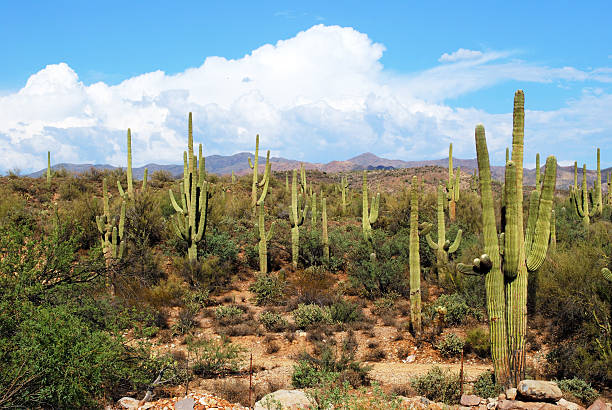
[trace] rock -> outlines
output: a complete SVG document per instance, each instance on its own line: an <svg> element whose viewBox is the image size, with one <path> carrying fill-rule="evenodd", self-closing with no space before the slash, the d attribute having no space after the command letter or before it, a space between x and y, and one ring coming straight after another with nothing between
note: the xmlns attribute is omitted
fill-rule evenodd
<svg viewBox="0 0 612 410"><path fill-rule="evenodd" d="M501 392L498 396L498 400L506 400L507 397L506 394L502 393Z"/></svg>
<svg viewBox="0 0 612 410"><path fill-rule="evenodd" d="M180 400L175 403L175 410L192 410L194 409L195 401L192 397L187 397Z"/></svg>
<svg viewBox="0 0 612 410"><path fill-rule="evenodd" d="M460 400L460 404L463 406L467 406L471 407L473 406L477 406L480 404L481 398L479 397L480 396L463 394Z"/></svg>
<svg viewBox="0 0 612 410"><path fill-rule="evenodd" d="M413 409L429 409L430 404L435 404L425 397L421 396L410 397L410 398L403 396L398 396L398 398L406 408Z"/></svg>
<svg viewBox="0 0 612 410"><path fill-rule="evenodd" d="M265 395L262 399L255 404L254 410L266 410L269 408L277 408L274 406L279 406L283 409L309 409L312 403L304 392L299 390L278 390L278 391Z"/></svg>
<svg viewBox="0 0 612 410"><path fill-rule="evenodd" d="M517 395L517 389L515 388L509 388L511 389L507 389L505 393L507 399L510 400L515 400Z"/></svg>
<svg viewBox="0 0 612 410"><path fill-rule="evenodd" d="M610 408L601 398L598 398L595 402L588 407L588 410L606 410Z"/></svg>
<svg viewBox="0 0 612 410"><path fill-rule="evenodd" d="M411 355L409 355L406 360L407 363L411 363L415 361L416 360L416 356L413 354Z"/></svg>
<svg viewBox="0 0 612 410"><path fill-rule="evenodd" d="M585 409L581 406L575 403L568 401L563 398L557 402L557 405L565 408L571 410L583 410Z"/></svg>
<svg viewBox="0 0 612 410"><path fill-rule="evenodd" d="M562 398L562 393L556 383L548 381L534 380L524 380L519 383L517 390L520 396L530 401L552 401L556 402Z"/></svg>
<svg viewBox="0 0 612 410"><path fill-rule="evenodd" d="M139 405L139 400L129 397L123 397L117 402L123 407L121 408L130 409L137 409Z"/></svg>
<svg viewBox="0 0 612 410"><path fill-rule="evenodd" d="M486 407L490 410L491 409L496 408L497 404L496 402L492 402L488 403Z"/></svg>
<svg viewBox="0 0 612 410"><path fill-rule="evenodd" d="M504 410L555 410L562 409L561 407L554 404L543 402L526 402L515 400L504 400L498 402L497 409Z"/></svg>
<svg viewBox="0 0 612 410"><path fill-rule="evenodd" d="M459 410L472 410L472 407L470 406L459 406Z"/></svg>

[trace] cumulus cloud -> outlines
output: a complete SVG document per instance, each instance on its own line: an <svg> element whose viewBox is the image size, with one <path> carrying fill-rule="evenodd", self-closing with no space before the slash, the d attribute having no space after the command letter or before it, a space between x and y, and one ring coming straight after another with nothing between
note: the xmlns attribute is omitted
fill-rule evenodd
<svg viewBox="0 0 612 410"><path fill-rule="evenodd" d="M588 88L560 110L527 112L528 139L534 149L550 148L550 138L557 138L568 153L577 140L600 138L612 134L609 112L612 107L612 97L605 90L612 77L608 67L585 71L569 67L555 68L512 59L513 52L459 50L441 57L442 64L420 72L399 74L385 70L380 61L386 47L352 28L316 25L289 39L262 46L241 58L233 60L215 56L206 58L202 64L173 75L158 71L138 75L113 86L100 82L88 85L79 80L78 74L65 63L51 64L31 76L23 88L14 93L0 93L0 169L18 168L28 171L45 167L47 150L51 150L54 162L87 162L125 164L125 131L132 128L134 164L159 163L180 163L186 143L187 112L193 112L195 139L204 144L205 153L227 155L253 149L255 133L260 133L262 149L271 149L274 155L319 162L346 158L367 151L399 159L435 158L445 155L447 145L452 139L457 157L474 157L473 136L474 124L485 123L493 157L501 160L511 132L511 114L491 114L479 108L451 108L445 100L508 81L541 82L597 82L601 88Z"/></svg>

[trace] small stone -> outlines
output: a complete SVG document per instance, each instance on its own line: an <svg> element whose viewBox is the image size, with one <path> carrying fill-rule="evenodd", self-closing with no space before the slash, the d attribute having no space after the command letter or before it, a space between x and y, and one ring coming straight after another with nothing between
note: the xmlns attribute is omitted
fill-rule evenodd
<svg viewBox="0 0 612 410"><path fill-rule="evenodd" d="M507 394L501 393L498 396L498 400L505 400L507 398L506 395Z"/></svg>
<svg viewBox="0 0 612 410"><path fill-rule="evenodd" d="M415 361L416 360L416 356L413 354L411 355L409 355L406 360L407 363L411 363Z"/></svg>
<svg viewBox="0 0 612 410"><path fill-rule="evenodd" d="M176 402L175 406L175 410L194 410L195 401L192 397L188 397L180 400Z"/></svg>
<svg viewBox="0 0 612 410"><path fill-rule="evenodd" d="M478 406L480 403L481 399L479 396L473 395L469 395L463 394L460 400L460 404L463 406L467 406L471 407L474 406Z"/></svg>
<svg viewBox="0 0 612 410"><path fill-rule="evenodd" d="M517 389L515 388L510 388L506 390L505 394L507 399L510 400L515 400L517 395Z"/></svg>

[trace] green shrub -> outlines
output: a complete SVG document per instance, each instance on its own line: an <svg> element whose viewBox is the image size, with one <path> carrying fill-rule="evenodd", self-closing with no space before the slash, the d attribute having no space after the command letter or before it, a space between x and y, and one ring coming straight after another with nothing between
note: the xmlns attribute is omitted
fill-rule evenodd
<svg viewBox="0 0 612 410"><path fill-rule="evenodd" d="M231 343L226 337L221 340L201 339L188 341L188 349L194 356L192 369L194 373L202 377L212 377L237 372L242 362L243 358L244 349L237 345Z"/></svg>
<svg viewBox="0 0 612 410"><path fill-rule="evenodd" d="M445 320L448 325L455 326L465 323L469 315L479 320L482 318L481 312L468 306L463 296L457 293L453 294L442 294L429 309L431 314L436 306L441 306L446 308Z"/></svg>
<svg viewBox="0 0 612 410"><path fill-rule="evenodd" d="M231 277L231 272L222 268L220 264L220 260L218 256L210 256L203 261L191 261L186 257L177 257L173 259L173 263L179 275L183 277L192 287L208 290L211 293L225 288L230 283Z"/></svg>
<svg viewBox="0 0 612 410"><path fill-rule="evenodd" d="M435 366L424 375L419 377L415 377L410 381L411 385L416 391L420 395L424 396L431 400L438 402L443 402L447 404L454 404L458 402L460 397L459 378L458 376L447 371L443 371L440 367Z"/></svg>
<svg viewBox="0 0 612 410"><path fill-rule="evenodd" d="M555 380L558 386L564 394L570 396L567 398L571 401L572 398L578 399L584 406L589 406L599 397L599 393L587 382L579 378L575 377L571 379Z"/></svg>
<svg viewBox="0 0 612 410"><path fill-rule="evenodd" d="M484 372L479 375L474 383L474 393L480 397L487 398L498 398L499 393L503 392L503 387L497 384L495 381L494 373L490 372Z"/></svg>
<svg viewBox="0 0 612 410"><path fill-rule="evenodd" d="M465 344L466 352L473 352L478 356L482 358L488 358L490 355L490 338L488 333L484 331L480 328L475 328L468 331L466 337Z"/></svg>
<svg viewBox="0 0 612 410"><path fill-rule="evenodd" d="M334 302L329 308L329 313L332 321L338 323L349 323L357 321L361 319L363 315L361 308L356 304L350 301L341 298Z"/></svg>
<svg viewBox="0 0 612 410"><path fill-rule="evenodd" d="M277 276L269 274L259 274L256 278L255 282L250 286L249 290L255 294L255 301L257 305L271 305L280 303L283 299L286 285L285 281Z"/></svg>
<svg viewBox="0 0 612 410"><path fill-rule="evenodd" d="M232 320L239 319L245 312L243 310L236 306L218 306L215 311L215 318L220 321L225 319L234 321Z"/></svg>
<svg viewBox="0 0 612 410"><path fill-rule="evenodd" d="M460 355L465 343L463 340L453 333L449 333L437 344L436 348L440 351L440 354L444 357L456 357Z"/></svg>
<svg viewBox="0 0 612 410"><path fill-rule="evenodd" d="M331 324L331 317L328 309L312 304L299 304L297 308L292 312L296 326L299 328L304 329L316 324Z"/></svg>
<svg viewBox="0 0 612 410"><path fill-rule="evenodd" d="M266 311L268 312L262 312L258 320L264 325L265 329L269 331L276 332L284 331L288 324L287 320L283 318L280 314L272 312Z"/></svg>

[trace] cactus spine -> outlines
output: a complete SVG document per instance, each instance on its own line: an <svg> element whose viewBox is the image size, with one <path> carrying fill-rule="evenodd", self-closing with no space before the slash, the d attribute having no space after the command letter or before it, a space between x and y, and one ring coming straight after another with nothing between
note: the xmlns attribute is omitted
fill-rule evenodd
<svg viewBox="0 0 612 410"><path fill-rule="evenodd" d="M321 193L322 199L322 233L323 255L324 259L326 263L329 263L330 257L329 241L328 232L327 212L326 207L326 200Z"/></svg>
<svg viewBox="0 0 612 410"><path fill-rule="evenodd" d="M523 231L522 183L524 124L524 94L520 89L515 95L514 107L512 160L506 163L505 184L505 226L502 226L502 233L498 239L493 202L489 157L483 125L477 125L475 135L480 179L481 197L483 213L483 232L485 244L485 254L480 258L475 259L474 265L466 269L465 265L459 264L458 269L465 273L474 272L486 275L487 306L489 317L491 340L491 348L497 381L503 385L517 385L519 380L524 377L527 301L527 272L539 269L545 258L549 241L553 198L556 180L556 159L552 156L547 158L545 172L538 205L536 223L528 227L529 244Z"/></svg>
<svg viewBox="0 0 612 410"><path fill-rule="evenodd" d="M132 165L131 133L131 129L128 127L127 134L127 192L124 191L119 180L117 183L119 194L124 200L128 200L130 201L134 200L133 178ZM145 192L146 190L148 174L148 170L149 169L145 168L141 190L141 192Z"/></svg>
<svg viewBox="0 0 612 410"><path fill-rule="evenodd" d="M410 248L409 253L410 285L411 321L414 333L417 335L421 333L422 329L421 298L421 292L420 285L421 277L419 247L419 233L426 235L431 228L431 224L423 224L419 226L418 221L418 213L419 189L417 176L413 176L412 180L411 193L410 233L410 240L409 244Z"/></svg>
<svg viewBox="0 0 612 410"><path fill-rule="evenodd" d="M447 190L447 195L449 214L449 218L451 222L454 222L456 218L456 203L459 199L460 170L459 166L454 175L453 171L452 148L452 142L449 146L449 165L448 172L449 174L446 188Z"/></svg>
<svg viewBox="0 0 612 410"><path fill-rule="evenodd" d="M363 174L362 197L362 228L364 240L372 245L372 229L371 224L375 223L378 217L380 197L378 192L375 197L373 197L371 202L370 209L368 209L368 192L366 171L364 169Z"/></svg>
<svg viewBox="0 0 612 410"><path fill-rule="evenodd" d="M267 233L265 232L264 203L268 190L270 175L270 162L266 161L266 167L263 178L264 184L262 192L257 202L257 206L259 210L259 218L258 222L259 236L260 237L258 247L259 245L260 273L265 274L267 273L267 244L272 238L274 226L274 221Z"/></svg>
<svg viewBox="0 0 612 410"><path fill-rule="evenodd" d="M590 217L593 217L597 211L597 207L594 203L594 207L589 212L589 197L587 188L586 169L586 164L583 165L582 181L582 185L580 191L574 187L571 191L571 201L573 205L574 210L577 216L582 219L582 221L585 227L588 228L590 221Z"/></svg>
<svg viewBox="0 0 612 410"><path fill-rule="evenodd" d="M120 216L118 221L114 218L112 218L110 213L109 198L107 188L106 178L103 179L103 216L96 216L96 221L98 229L101 234L101 243L107 266L110 264L113 259L122 259L125 249L124 232L126 208L125 207L125 200L122 201Z"/></svg>
<svg viewBox="0 0 612 410"><path fill-rule="evenodd" d="M431 248L436 251L438 276L440 281L444 282L448 279L454 280L449 274L448 267L449 255L457 251L462 238L462 229L458 230L457 234L453 243L446 239L444 208L444 187L440 184L437 191L437 212L438 232L437 243L432 240L430 234L426 234L426 240Z"/></svg>
<svg viewBox="0 0 612 410"><path fill-rule="evenodd" d="M46 175L46 181L48 186L52 185L51 184L51 176L52 178L50 159L50 151L48 151L47 160L48 158L48 165Z"/></svg>
<svg viewBox="0 0 612 410"><path fill-rule="evenodd" d="M296 171L294 168L292 177L291 198L291 206L289 215L292 228L291 227L292 247L292 263L294 268L297 268L299 253L299 228L304 222L308 207L308 201L306 200L304 194L304 209L301 208L298 193L297 169Z"/></svg>
<svg viewBox="0 0 612 410"><path fill-rule="evenodd" d="M347 194L349 185L346 176L342 176L341 182L339 188L341 192L341 196L342 202L341 201L342 210L342 214L346 216L347 200Z"/></svg>
<svg viewBox="0 0 612 410"><path fill-rule="evenodd" d="M172 189L169 189L169 194L172 205L177 213L173 220L173 224L176 234L188 242L188 255L189 261L193 262L197 261L197 243L201 241L205 234L206 225L206 221L208 213L208 204L211 193L209 184L205 179L204 161L202 155L202 144L199 144L198 158L194 155L193 140L192 113L189 113L188 126L188 151L185 151L183 156L184 164L183 182L179 184L182 207L177 203Z"/></svg>

